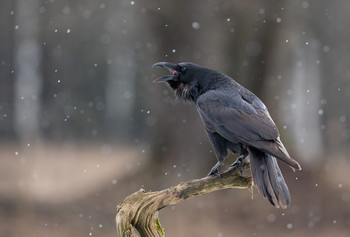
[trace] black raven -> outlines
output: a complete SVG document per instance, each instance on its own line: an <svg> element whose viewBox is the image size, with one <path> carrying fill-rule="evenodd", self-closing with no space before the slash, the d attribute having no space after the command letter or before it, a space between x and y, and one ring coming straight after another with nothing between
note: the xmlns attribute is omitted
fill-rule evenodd
<svg viewBox="0 0 350 237"><path fill-rule="evenodd" d="M229 149L233 152L242 155L231 165L236 165L241 164L243 159L249 155L252 175L254 183L261 195L269 200L273 206L285 208L290 205L290 195L287 186L277 163L276 158L286 163L294 169L302 170L299 163L291 158L281 141L279 132L266 107L262 101L250 91L239 84L231 78L223 73L213 70L191 63L186 62L177 64L166 62L158 62L152 66L162 67L169 70L173 74L157 79L154 83L167 82L175 92L176 96L195 103L200 116L204 124L206 132L213 147L218 160L217 164L213 167L208 175L214 174L220 176L218 169L225 159Z"/></svg>

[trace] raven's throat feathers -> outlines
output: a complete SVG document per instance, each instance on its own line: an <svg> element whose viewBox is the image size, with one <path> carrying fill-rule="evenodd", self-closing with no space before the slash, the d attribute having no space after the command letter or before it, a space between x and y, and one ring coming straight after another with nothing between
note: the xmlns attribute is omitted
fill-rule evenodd
<svg viewBox="0 0 350 237"><path fill-rule="evenodd" d="M181 83L180 83L179 87L175 90L175 95L178 97L183 99L187 101L187 100L191 100L190 91L189 86L185 84Z"/></svg>
<svg viewBox="0 0 350 237"><path fill-rule="evenodd" d="M190 101L195 102L198 96L198 92L195 86L191 85L192 84L187 84L177 81L168 81L168 82L170 86L174 91L177 98L180 98L186 101Z"/></svg>

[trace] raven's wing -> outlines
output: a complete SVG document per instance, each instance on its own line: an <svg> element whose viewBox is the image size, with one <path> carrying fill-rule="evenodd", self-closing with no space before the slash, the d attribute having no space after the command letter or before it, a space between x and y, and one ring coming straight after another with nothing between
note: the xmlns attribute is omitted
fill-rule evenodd
<svg viewBox="0 0 350 237"><path fill-rule="evenodd" d="M217 132L226 139L234 143L240 142L256 148L280 159L296 169L300 169L300 165L290 157L287 151L280 140L278 130L269 113L264 104L256 96L252 98L248 99L238 94L233 97L221 92L215 91L210 91L201 95L196 102L197 109L207 129Z"/></svg>

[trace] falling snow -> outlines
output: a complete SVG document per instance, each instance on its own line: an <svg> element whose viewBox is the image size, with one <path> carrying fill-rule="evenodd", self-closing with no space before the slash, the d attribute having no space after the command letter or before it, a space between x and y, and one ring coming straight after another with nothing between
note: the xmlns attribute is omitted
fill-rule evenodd
<svg viewBox="0 0 350 237"><path fill-rule="evenodd" d="M193 29L198 30L200 28L200 24L199 23L195 21L196 22L192 22L192 27Z"/></svg>

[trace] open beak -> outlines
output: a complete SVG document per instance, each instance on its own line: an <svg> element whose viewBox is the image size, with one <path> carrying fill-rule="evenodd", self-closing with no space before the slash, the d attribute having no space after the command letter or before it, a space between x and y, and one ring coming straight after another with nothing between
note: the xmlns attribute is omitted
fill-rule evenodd
<svg viewBox="0 0 350 237"><path fill-rule="evenodd" d="M168 62L157 62L159 63L155 63L152 67L160 67L164 68L168 70L172 73L172 75L168 75L155 80L152 82L156 83L167 82L165 81L175 80L177 77L179 73L179 66L176 64Z"/></svg>

